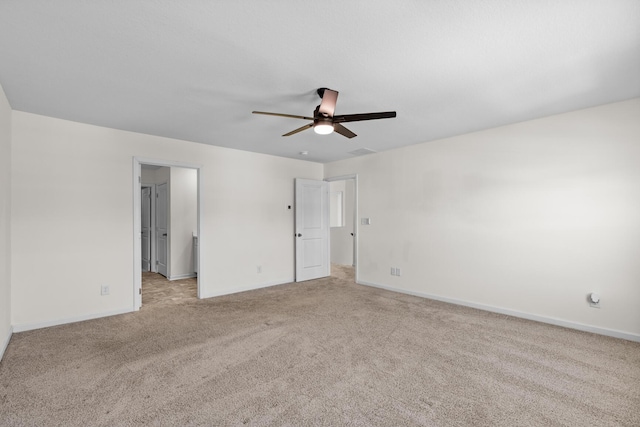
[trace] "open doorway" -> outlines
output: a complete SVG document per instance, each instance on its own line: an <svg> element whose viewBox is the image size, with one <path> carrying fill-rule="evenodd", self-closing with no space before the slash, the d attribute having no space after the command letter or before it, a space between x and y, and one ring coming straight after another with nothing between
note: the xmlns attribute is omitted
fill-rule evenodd
<svg viewBox="0 0 640 427"><path fill-rule="evenodd" d="M329 194L330 216L330 246L331 276L356 281L357 257L357 175L351 175L327 179L330 185Z"/></svg>
<svg viewBox="0 0 640 427"><path fill-rule="evenodd" d="M141 164L141 237L142 303L143 307L177 304L197 299L197 269L195 261L197 250L196 240L197 236L197 173L196 169Z"/></svg>
<svg viewBox="0 0 640 427"><path fill-rule="evenodd" d="M143 304L143 292L145 304L166 305L200 297L199 275L200 217L200 166L181 163L138 158L134 158L134 310L138 310Z"/></svg>

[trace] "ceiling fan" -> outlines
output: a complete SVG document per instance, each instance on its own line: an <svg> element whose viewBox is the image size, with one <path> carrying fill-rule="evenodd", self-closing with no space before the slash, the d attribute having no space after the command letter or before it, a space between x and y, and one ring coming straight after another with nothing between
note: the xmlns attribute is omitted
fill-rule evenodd
<svg viewBox="0 0 640 427"><path fill-rule="evenodd" d="M321 99L321 104L317 106L312 117L294 115L259 111L253 111L252 114L259 114L308 120L312 122L285 134L281 136L290 136L313 127L315 132L319 134L330 134L334 131L348 138L352 138L358 136L340 123L370 120L392 118L396 117L396 111L357 114L341 115L334 115L338 94L338 92L327 88L320 88L316 91Z"/></svg>

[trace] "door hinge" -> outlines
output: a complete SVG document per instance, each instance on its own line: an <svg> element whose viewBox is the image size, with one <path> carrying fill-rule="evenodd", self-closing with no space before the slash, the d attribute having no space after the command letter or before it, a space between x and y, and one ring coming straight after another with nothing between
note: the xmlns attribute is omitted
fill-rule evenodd
<svg viewBox="0 0 640 427"><path fill-rule="evenodd" d="M141 176L139 176L138 179L139 183L141 183Z"/></svg>
<svg viewBox="0 0 640 427"><path fill-rule="evenodd" d="M141 296L142 291L140 287L139 289L139 293Z"/></svg>

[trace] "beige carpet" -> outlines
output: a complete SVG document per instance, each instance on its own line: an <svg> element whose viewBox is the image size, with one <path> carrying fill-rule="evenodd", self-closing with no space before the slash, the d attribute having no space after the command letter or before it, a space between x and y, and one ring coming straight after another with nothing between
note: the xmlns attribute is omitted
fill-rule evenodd
<svg viewBox="0 0 640 427"><path fill-rule="evenodd" d="M392 426L413 425L438 426L640 426L640 344L594 335L367 287L336 277L178 304L150 305L135 313L15 334L0 365L0 426L115 426L260 425Z"/></svg>

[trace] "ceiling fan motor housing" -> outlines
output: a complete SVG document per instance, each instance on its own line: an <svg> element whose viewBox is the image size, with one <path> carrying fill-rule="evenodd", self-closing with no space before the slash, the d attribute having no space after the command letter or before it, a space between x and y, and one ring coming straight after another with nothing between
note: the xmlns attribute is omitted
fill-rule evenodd
<svg viewBox="0 0 640 427"><path fill-rule="evenodd" d="M324 117L321 115L314 117L314 124L315 126L320 125L333 125L333 119L330 117Z"/></svg>

